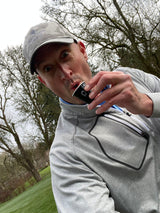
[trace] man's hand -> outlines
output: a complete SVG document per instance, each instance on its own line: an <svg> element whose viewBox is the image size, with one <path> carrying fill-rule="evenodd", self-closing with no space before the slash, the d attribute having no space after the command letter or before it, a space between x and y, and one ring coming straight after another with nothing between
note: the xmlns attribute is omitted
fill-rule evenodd
<svg viewBox="0 0 160 213"><path fill-rule="evenodd" d="M151 99L145 94L139 92L136 88L132 81L131 76L123 73L124 72L110 72L102 71L98 73L86 84L85 90L87 91L91 90L90 97L91 99L95 99L88 105L88 109L92 109L104 101L106 102L98 108L96 112L98 114L100 114L105 111L113 105L117 105L125 108L129 111L134 114L142 114L148 117L152 115L153 108L153 104ZM105 85L110 85L110 88L107 89L102 92L101 91L107 86Z"/></svg>

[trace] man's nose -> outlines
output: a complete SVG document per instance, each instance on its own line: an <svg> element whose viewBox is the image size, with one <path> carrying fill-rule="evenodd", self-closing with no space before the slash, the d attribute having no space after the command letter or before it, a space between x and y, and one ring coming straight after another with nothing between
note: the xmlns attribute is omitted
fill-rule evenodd
<svg viewBox="0 0 160 213"><path fill-rule="evenodd" d="M70 66L64 65L60 65L59 68L59 73L62 80L65 79L70 79L72 75L72 70L68 67Z"/></svg>

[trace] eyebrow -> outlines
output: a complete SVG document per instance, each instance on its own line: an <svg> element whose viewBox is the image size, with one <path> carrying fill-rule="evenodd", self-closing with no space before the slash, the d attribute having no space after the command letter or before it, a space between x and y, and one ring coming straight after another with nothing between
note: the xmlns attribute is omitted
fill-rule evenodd
<svg viewBox="0 0 160 213"><path fill-rule="evenodd" d="M35 60L37 57L36 56L41 55L42 55L43 51L44 52L42 48L44 48L45 51L49 49L54 49L58 50L64 47L65 49L65 47L69 47L70 45L71 44L57 43L51 43L47 45L45 45L45 46L40 48L39 53L39 55L37 51L37 54L35 54Z"/></svg>
<svg viewBox="0 0 160 213"><path fill-rule="evenodd" d="M44 60L40 59L44 57L43 56L42 53L43 55L43 50L41 49L38 55L38 52L36 56L35 54L35 59L32 60L34 60L34 64L35 70L44 63ZM50 43L50 45L49 43L47 47L46 45L46 49L53 48L57 50L57 51L62 48L65 47L63 48L68 47L72 44L60 43L56 43L54 44Z"/></svg>

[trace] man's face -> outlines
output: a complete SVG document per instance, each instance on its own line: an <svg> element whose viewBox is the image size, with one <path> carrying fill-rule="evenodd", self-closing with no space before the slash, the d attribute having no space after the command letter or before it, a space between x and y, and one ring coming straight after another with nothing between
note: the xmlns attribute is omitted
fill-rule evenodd
<svg viewBox="0 0 160 213"><path fill-rule="evenodd" d="M37 53L34 60L37 72L38 72L38 77L42 83L57 95L67 102L77 104L83 104L83 102L77 98L72 96L72 94L77 86L83 81L88 82L92 77L90 69L87 62L87 56L86 52L85 47L80 41L77 45L76 43L70 44L53 44L55 43L48 44L40 48Z"/></svg>

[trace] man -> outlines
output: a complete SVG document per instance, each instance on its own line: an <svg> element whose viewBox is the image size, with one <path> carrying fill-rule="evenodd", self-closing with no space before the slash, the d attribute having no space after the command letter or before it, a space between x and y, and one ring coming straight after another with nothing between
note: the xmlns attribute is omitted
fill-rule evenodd
<svg viewBox="0 0 160 213"><path fill-rule="evenodd" d="M84 44L75 40L71 34L54 21L50 23L42 23L30 29L25 39L24 48L24 54L31 67L31 74L36 73L40 81L53 92L60 97L60 103L62 111L60 115L54 140L50 152L50 160L53 191L59 213L111 213L115 212L128 213L143 213L160 212L160 105L160 79L154 76L135 69L127 68L119 68L112 72L102 71L98 73L92 78L91 72L87 62L87 54ZM93 101L89 104L72 95L76 88L84 80L86 84L85 91L91 90L90 97ZM106 85L111 85L105 90Z"/></svg>

